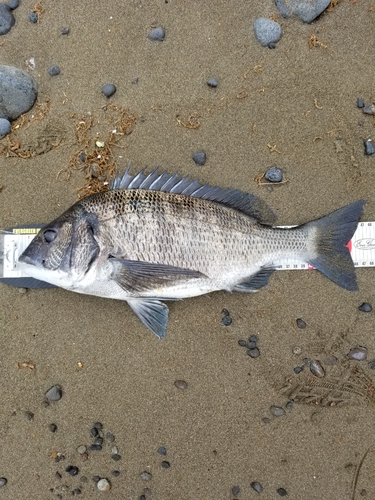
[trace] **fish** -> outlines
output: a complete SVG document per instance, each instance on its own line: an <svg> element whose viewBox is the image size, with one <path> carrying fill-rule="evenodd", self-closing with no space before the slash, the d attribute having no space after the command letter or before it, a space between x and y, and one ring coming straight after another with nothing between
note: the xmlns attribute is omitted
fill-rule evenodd
<svg viewBox="0 0 375 500"><path fill-rule="evenodd" d="M60 216L42 228L18 259L23 271L29 276L74 292L126 301L144 325L160 338L166 335L168 308L164 301L184 299L220 290L231 292L255 292L267 285L271 274L281 265L290 259L313 266L338 285L348 290L358 290L354 266L347 245L357 226L366 202L359 200L316 220L297 226L286 228L275 226L275 214L260 197L236 189L213 186L156 169L147 175L144 169L132 176L129 166L122 176L117 174L108 190L88 196L78 201Z"/></svg>

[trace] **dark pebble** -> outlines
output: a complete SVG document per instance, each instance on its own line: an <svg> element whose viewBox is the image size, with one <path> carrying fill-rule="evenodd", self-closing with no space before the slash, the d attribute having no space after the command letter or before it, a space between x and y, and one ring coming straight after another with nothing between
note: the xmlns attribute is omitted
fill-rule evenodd
<svg viewBox="0 0 375 500"><path fill-rule="evenodd" d="M6 34L10 31L12 27L15 23L15 19L11 11L11 8L7 5L1 2L0 7L0 35Z"/></svg>
<svg viewBox="0 0 375 500"><path fill-rule="evenodd" d="M79 471L78 467L74 466L68 466L65 470L72 476L78 475Z"/></svg>
<svg viewBox="0 0 375 500"><path fill-rule="evenodd" d="M116 88L114 84L110 83L105 85L104 85L101 90L106 97L110 97L116 92Z"/></svg>
<svg viewBox="0 0 375 500"><path fill-rule="evenodd" d="M102 430L103 428L103 426L101 422L96 422L93 427L97 429L98 430Z"/></svg>
<svg viewBox="0 0 375 500"><path fill-rule="evenodd" d="M271 422L271 419L267 417L263 417L261 420L263 423L268 424Z"/></svg>
<svg viewBox="0 0 375 500"><path fill-rule="evenodd" d="M182 390L186 390L188 385L186 381L182 380L176 380L174 383L174 384L178 389Z"/></svg>
<svg viewBox="0 0 375 500"><path fill-rule="evenodd" d="M283 177L282 172L279 168L275 167L271 167L273 168L268 169L265 174L265 179L270 182L274 182L277 183L282 181Z"/></svg>
<svg viewBox="0 0 375 500"><path fill-rule="evenodd" d="M98 451L102 450L102 446L98 444L94 444L90 446L89 449L91 451Z"/></svg>
<svg viewBox="0 0 375 500"><path fill-rule="evenodd" d="M0 480L0 487L2 487L6 485L7 483L7 479L5 477L1 477Z"/></svg>
<svg viewBox="0 0 375 500"><path fill-rule="evenodd" d="M52 402L55 402L59 401L62 397L62 390L60 386L59 385L55 385L46 392L45 395L48 400Z"/></svg>
<svg viewBox="0 0 375 500"><path fill-rule="evenodd" d="M260 352L258 348L256 346L255 348L249 349L247 352L248 355L252 358L258 358L260 356Z"/></svg>
<svg viewBox="0 0 375 500"><path fill-rule="evenodd" d="M72 496L80 495L82 493L80 488L77 488L72 491Z"/></svg>
<svg viewBox="0 0 375 500"><path fill-rule="evenodd" d="M232 324L232 318L229 316L224 316L221 321L224 326L228 326Z"/></svg>
<svg viewBox="0 0 375 500"><path fill-rule="evenodd" d="M372 306L368 303L365 302L363 303L359 306L359 310L363 312L371 312L372 310Z"/></svg>
<svg viewBox="0 0 375 500"><path fill-rule="evenodd" d="M165 36L165 32L163 28L159 27L155 28L148 33L147 38L152 41L157 41L161 42L164 40Z"/></svg>
<svg viewBox="0 0 375 500"><path fill-rule="evenodd" d="M32 23L37 23L38 21L38 15L34 12L30 12L28 18L29 16L29 21Z"/></svg>
<svg viewBox="0 0 375 500"><path fill-rule="evenodd" d="M118 470L113 470L112 473L113 476L118 477L120 475L120 471Z"/></svg>
<svg viewBox="0 0 375 500"><path fill-rule="evenodd" d="M165 456L167 453L167 451L165 447L162 446L158 448L157 452L160 454Z"/></svg>
<svg viewBox="0 0 375 500"><path fill-rule="evenodd" d="M100 437L96 439L93 444L96 445L100 445L100 447L103 443L103 438Z"/></svg>
<svg viewBox="0 0 375 500"><path fill-rule="evenodd" d="M294 371L294 373L298 374L302 372L303 371L303 367L299 366L298 366L293 369Z"/></svg>
<svg viewBox="0 0 375 500"><path fill-rule="evenodd" d="M146 500L146 496L142 494L139 498L139 500Z"/></svg>
<svg viewBox="0 0 375 500"><path fill-rule="evenodd" d="M66 27L63 27L61 31L61 34L64 35L68 35L70 32L70 28Z"/></svg>
<svg viewBox="0 0 375 500"><path fill-rule="evenodd" d="M122 458L121 455L120 455L116 453L117 454L113 454L111 457L114 461L118 461Z"/></svg>
<svg viewBox="0 0 375 500"><path fill-rule="evenodd" d="M375 147L371 139L367 139L369 140L364 141L365 150L365 154L367 155L371 155L375 153Z"/></svg>
<svg viewBox="0 0 375 500"><path fill-rule="evenodd" d="M287 495L287 491L283 488L279 488L277 491L277 492L281 497L282 495L282 497Z"/></svg>
<svg viewBox="0 0 375 500"><path fill-rule="evenodd" d="M278 417L285 415L285 410L283 408L272 405L270 408L270 411L273 416Z"/></svg>
<svg viewBox="0 0 375 500"><path fill-rule="evenodd" d="M95 483L98 483L100 479L100 477L98 476L93 476L92 479Z"/></svg>
<svg viewBox="0 0 375 500"><path fill-rule="evenodd" d="M293 407L293 401L288 401L286 405L287 410L288 409L292 409Z"/></svg>
<svg viewBox="0 0 375 500"><path fill-rule="evenodd" d="M162 461L161 464L162 468L166 468L164 469L170 468L170 463L167 461Z"/></svg>
<svg viewBox="0 0 375 500"><path fill-rule="evenodd" d="M83 164L86 160L86 155L85 153L81 153L79 157L81 162L83 162Z"/></svg>
<svg viewBox="0 0 375 500"><path fill-rule="evenodd" d="M57 425L53 423L49 424L49 429L52 433L56 432L57 428Z"/></svg>
<svg viewBox="0 0 375 500"><path fill-rule="evenodd" d="M55 65L51 66L48 70L48 72L51 76L55 76L60 74L60 70L59 66Z"/></svg>
<svg viewBox="0 0 375 500"><path fill-rule="evenodd" d="M375 360L369 362L369 366L371 369L375 369Z"/></svg>
<svg viewBox="0 0 375 500"><path fill-rule="evenodd" d="M237 486L233 486L232 489L232 495L234 496L238 496L240 492L240 488Z"/></svg>
<svg viewBox="0 0 375 500"><path fill-rule="evenodd" d="M19 7L19 0L11 0L9 4L9 8L12 10L14 10Z"/></svg>
<svg viewBox="0 0 375 500"><path fill-rule="evenodd" d="M258 340L258 339L257 335L251 335L249 338L249 342L255 342L255 344Z"/></svg>
<svg viewBox="0 0 375 500"><path fill-rule="evenodd" d="M11 123L5 118L0 118L0 136L4 136L9 134L11 131Z"/></svg>
<svg viewBox="0 0 375 500"><path fill-rule="evenodd" d="M257 343L253 341L248 342L248 346L247 344L248 349L253 349L257 347L256 343L257 345Z"/></svg>
<svg viewBox="0 0 375 500"><path fill-rule="evenodd" d="M152 476L152 474L146 471L145 471L141 473L140 476L142 480L147 481L151 480Z"/></svg>
<svg viewBox="0 0 375 500"><path fill-rule="evenodd" d="M98 430L94 427L90 430L90 433L92 437L97 437L99 434Z"/></svg>
<svg viewBox="0 0 375 500"><path fill-rule="evenodd" d="M258 493L260 493L264 490L263 489L262 485L258 482L252 482L250 486L252 486L250 487Z"/></svg>
<svg viewBox="0 0 375 500"><path fill-rule="evenodd" d="M108 432L106 433L106 437L109 442L113 442L115 441L115 437L112 433Z"/></svg>
<svg viewBox="0 0 375 500"><path fill-rule="evenodd" d="M307 325L306 324L301 318L298 318L296 321L296 323L297 327L301 329L305 329Z"/></svg>
<svg viewBox="0 0 375 500"><path fill-rule="evenodd" d="M364 108L365 105L364 100L364 99L360 97L358 98L357 99L357 107L360 108Z"/></svg>
<svg viewBox="0 0 375 500"><path fill-rule="evenodd" d="M238 343L241 347L247 347L247 342L244 340L239 340Z"/></svg>
<svg viewBox="0 0 375 500"><path fill-rule="evenodd" d="M206 163L206 153L204 152L195 152L192 157L195 163L202 166Z"/></svg>
<svg viewBox="0 0 375 500"><path fill-rule="evenodd" d="M368 104L363 107L363 113L371 115L375 115L375 104Z"/></svg>
<svg viewBox="0 0 375 500"><path fill-rule="evenodd" d="M321 378L325 376L325 372L324 369L321 364L318 360L312 360L310 364L310 370L313 375L319 378Z"/></svg>
<svg viewBox="0 0 375 500"><path fill-rule="evenodd" d="M218 86L218 82L216 78L211 78L207 81L207 85L212 88L216 88Z"/></svg>
<svg viewBox="0 0 375 500"><path fill-rule="evenodd" d="M351 349L347 355L348 358L352 360L361 361L365 360L367 357L367 348L363 347L359 347Z"/></svg>
<svg viewBox="0 0 375 500"><path fill-rule="evenodd" d="M223 314L225 316L229 316L230 314L230 313L227 309L223 308L225 309L222 309L221 314Z"/></svg>
<svg viewBox="0 0 375 500"><path fill-rule="evenodd" d="M55 474L55 478L57 479L61 479L62 478L61 474L57 471Z"/></svg>
<svg viewBox="0 0 375 500"><path fill-rule="evenodd" d="M28 420L30 421L34 419L34 413L32 412L27 411L25 414L27 419Z"/></svg>

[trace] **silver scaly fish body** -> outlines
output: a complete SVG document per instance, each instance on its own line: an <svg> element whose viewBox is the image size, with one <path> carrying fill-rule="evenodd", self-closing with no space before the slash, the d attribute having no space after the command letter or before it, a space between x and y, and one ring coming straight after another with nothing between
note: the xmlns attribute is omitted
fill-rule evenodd
<svg viewBox="0 0 375 500"><path fill-rule="evenodd" d="M160 337L165 335L169 308L160 300L172 300L195 296L219 290L253 292L266 285L273 270L287 259L310 263L340 285L348 289L357 289L354 267L345 245L351 238L363 209L364 201L359 201L321 219L290 229L273 228L270 224L275 220L272 211L260 200L254 196L235 190L215 188L184 178L154 171L147 176L142 172L132 177L127 170L122 178L116 178L110 191L92 195L78 202L60 217L43 228L20 258L31 276L77 292L111 298L126 300L144 324Z"/></svg>

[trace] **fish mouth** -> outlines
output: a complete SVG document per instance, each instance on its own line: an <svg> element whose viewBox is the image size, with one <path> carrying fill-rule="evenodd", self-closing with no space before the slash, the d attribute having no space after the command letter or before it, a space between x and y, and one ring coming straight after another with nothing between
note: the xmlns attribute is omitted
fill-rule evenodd
<svg viewBox="0 0 375 500"><path fill-rule="evenodd" d="M19 262L35 266L35 261L30 257L24 254L21 254L21 255L18 259Z"/></svg>

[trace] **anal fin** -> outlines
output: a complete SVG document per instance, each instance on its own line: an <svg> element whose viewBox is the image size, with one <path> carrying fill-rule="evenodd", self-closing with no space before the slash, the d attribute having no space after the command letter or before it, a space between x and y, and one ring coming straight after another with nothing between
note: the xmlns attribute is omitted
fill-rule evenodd
<svg viewBox="0 0 375 500"><path fill-rule="evenodd" d="M275 271L275 267L264 267L258 272L249 278L248 280L238 284L233 288L233 291L242 292L255 292L259 289L267 285L269 280L270 275Z"/></svg>
<svg viewBox="0 0 375 500"><path fill-rule="evenodd" d="M164 303L156 299L141 299L136 298L134 299L128 299L127 301L129 305L144 325L150 329L158 338L163 338L166 334L166 328L168 320L168 315L169 309Z"/></svg>

